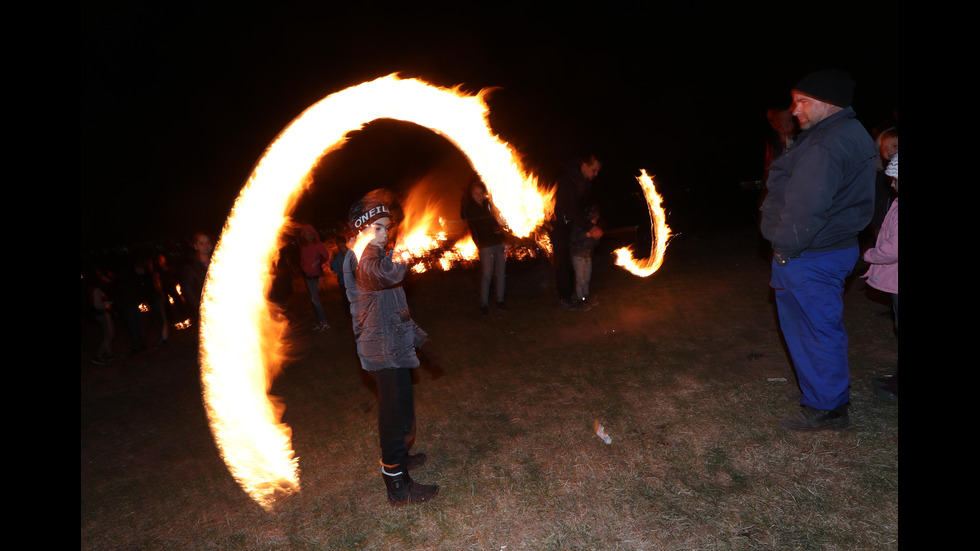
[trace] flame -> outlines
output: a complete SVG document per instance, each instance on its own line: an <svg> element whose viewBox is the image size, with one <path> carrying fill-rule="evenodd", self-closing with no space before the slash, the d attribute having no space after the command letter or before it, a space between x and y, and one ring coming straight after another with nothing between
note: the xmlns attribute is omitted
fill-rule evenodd
<svg viewBox="0 0 980 551"><path fill-rule="evenodd" d="M375 234L374 226L368 226L365 230L360 232L356 237L353 244L349 247L357 259L359 261L364 249L370 242L374 240Z"/></svg>
<svg viewBox="0 0 980 551"><path fill-rule="evenodd" d="M460 260L476 260L478 257L478 250L476 245L471 236L469 235L455 242L451 252Z"/></svg>
<svg viewBox="0 0 980 551"><path fill-rule="evenodd" d="M390 75L327 96L303 112L278 135L258 161L234 205L212 257L202 299L200 331L200 357L204 400L214 438L225 463L240 486L261 506L270 510L277 496L299 491L298 461L291 447L289 426L280 423L283 407L267 394L284 361L281 338L286 325L265 300L272 280L269 268L275 260L280 232L300 195L311 182L310 172L321 156L343 144L346 134L375 119L388 118L411 122L428 128L452 141L469 159L476 172L496 198L508 198L497 203L515 235L526 236L549 216L553 206L553 193L538 191L537 178L524 170L518 154L490 130L485 89L474 96L419 81ZM351 248L359 255L365 243Z"/></svg>
<svg viewBox="0 0 980 551"><path fill-rule="evenodd" d="M433 202L428 194L424 192L422 186L413 187L405 199L403 207L405 217L398 230L395 246L396 253L414 259L419 259L440 248L446 240L445 221L437 214L442 210L440 204Z"/></svg>
<svg viewBox="0 0 980 551"><path fill-rule="evenodd" d="M550 257L553 251L551 242L550 237L546 232L542 232L537 238L536 242Z"/></svg>
<svg viewBox="0 0 980 551"><path fill-rule="evenodd" d="M647 175L646 171L641 169L641 174L637 179L643 189L651 219L651 234L653 241L650 254L646 260L637 261L632 258L632 248L624 247L616 250L616 264L623 267L637 276L646 277L657 271L662 265L667 245L671 232L665 221L666 216L662 204L662 198L656 191L651 177Z"/></svg>
<svg viewBox="0 0 980 551"><path fill-rule="evenodd" d="M492 132L487 117L486 90L471 95L392 74L327 96L300 114L276 137L258 161L236 201L214 251L203 292L200 317L200 355L203 398L216 444L233 477L252 499L269 511L278 496L300 491L298 461L291 447L291 428L280 422L284 406L268 393L285 360L283 335L287 324L266 298L273 279L269 267L274 265L279 247L279 237L297 200L312 180L310 173L322 155L342 146L347 134L378 118L390 118L422 125L450 140L467 158L485 184L512 233L519 238L529 237L553 212L554 190L540 191L536 176L525 171L516 152ZM406 209L406 223L396 235L395 251L400 261L410 261L443 246L445 234L431 228L442 223L426 214L414 219L419 209ZM374 234L365 230L351 248L358 257ZM465 242L459 246L459 254L475 257L475 247L467 250Z"/></svg>

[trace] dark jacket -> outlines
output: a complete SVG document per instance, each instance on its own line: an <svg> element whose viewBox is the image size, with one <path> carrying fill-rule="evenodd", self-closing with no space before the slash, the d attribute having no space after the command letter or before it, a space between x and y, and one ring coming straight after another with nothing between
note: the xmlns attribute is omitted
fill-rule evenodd
<svg viewBox="0 0 980 551"><path fill-rule="evenodd" d="M461 216L468 224L472 238L479 249L501 245L504 241L503 230L491 211L492 207L488 200L483 204L478 203L470 196L465 196L462 202Z"/></svg>
<svg viewBox="0 0 980 551"><path fill-rule="evenodd" d="M555 198L554 223L559 224L570 223L586 231L590 230L594 225L585 213L586 204L591 188L591 182L582 174L581 161L573 160L566 165L563 173L558 181Z"/></svg>
<svg viewBox="0 0 980 551"><path fill-rule="evenodd" d="M823 251L840 249L858 245L857 234L867 226L873 214L876 149L874 141L856 118L853 109L849 107L828 117L800 134L792 145L772 163L766 185L768 191L761 207L761 233L772 245L774 252L784 259L798 257L805 251Z"/></svg>
<svg viewBox="0 0 980 551"><path fill-rule="evenodd" d="M389 368L418 367L419 363L414 347L421 346L427 336L411 317L402 283L408 268L407 264L393 262L390 255L378 246L367 245L358 261L351 250L347 252L345 260L345 278L347 295L350 301L354 332L357 343L357 351L363 369L371 371Z"/></svg>

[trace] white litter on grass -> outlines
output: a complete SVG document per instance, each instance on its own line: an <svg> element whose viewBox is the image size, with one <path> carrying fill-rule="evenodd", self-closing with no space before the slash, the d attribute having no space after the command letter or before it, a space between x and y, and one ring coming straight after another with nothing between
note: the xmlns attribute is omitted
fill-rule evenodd
<svg viewBox="0 0 980 551"><path fill-rule="evenodd" d="M772 377L767 379L768 382L785 382L788 380L784 377Z"/></svg>
<svg viewBox="0 0 980 551"><path fill-rule="evenodd" d="M601 438L606 444L611 444L612 440L610 436L606 433L604 428L602 424L601 425L597 419L595 422L595 429L597 436Z"/></svg>

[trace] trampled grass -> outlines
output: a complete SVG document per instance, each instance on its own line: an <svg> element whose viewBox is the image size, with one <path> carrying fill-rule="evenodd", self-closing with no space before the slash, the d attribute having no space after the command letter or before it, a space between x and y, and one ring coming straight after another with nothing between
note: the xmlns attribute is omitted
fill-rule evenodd
<svg viewBox="0 0 980 551"><path fill-rule="evenodd" d="M477 275L473 270L415 275L406 285L414 317L442 349L442 374L420 368L415 388L419 426L416 450L426 451L430 462L412 475L421 482L440 484L440 496L422 507L389 508L378 469L375 398L359 370L349 326L342 320L335 287L324 289L332 330L296 340L300 355L275 383L273 393L283 399L301 470L302 492L281 499L271 514L254 504L230 477L213 444L201 401L193 336L182 332L170 348L143 352L99 368L88 364L88 327L82 327L81 425L81 548L86 549L351 549L515 550L894 549L898 548L898 406L874 394L869 379L889 371L898 357L890 320L879 315L887 304L857 278L847 287L845 316L851 338L852 382L851 428L837 433L797 434L778 429L777 420L795 411L796 402L785 394L792 380L769 295L767 262L758 256L754 234L738 232L701 238L676 237L662 270L645 280L598 261L593 288L601 302L589 313L559 310L548 265L542 260L508 266L508 310L481 317L475 301ZM291 314L299 325L313 321L298 284ZM593 431L597 419L613 439L608 446Z"/></svg>

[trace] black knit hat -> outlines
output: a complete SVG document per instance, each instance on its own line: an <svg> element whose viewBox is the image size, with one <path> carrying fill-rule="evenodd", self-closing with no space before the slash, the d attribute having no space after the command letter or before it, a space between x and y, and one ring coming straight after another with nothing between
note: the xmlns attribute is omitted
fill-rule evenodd
<svg viewBox="0 0 980 551"><path fill-rule="evenodd" d="M401 209L392 192L384 188L371 191L351 206L349 213L349 223L352 230L355 234L367 227L376 220L383 217L389 217L394 221L400 218Z"/></svg>
<svg viewBox="0 0 980 551"><path fill-rule="evenodd" d="M825 69L808 74L792 88L796 91L825 102L841 107L848 107L852 105L855 82L848 73L835 69Z"/></svg>

